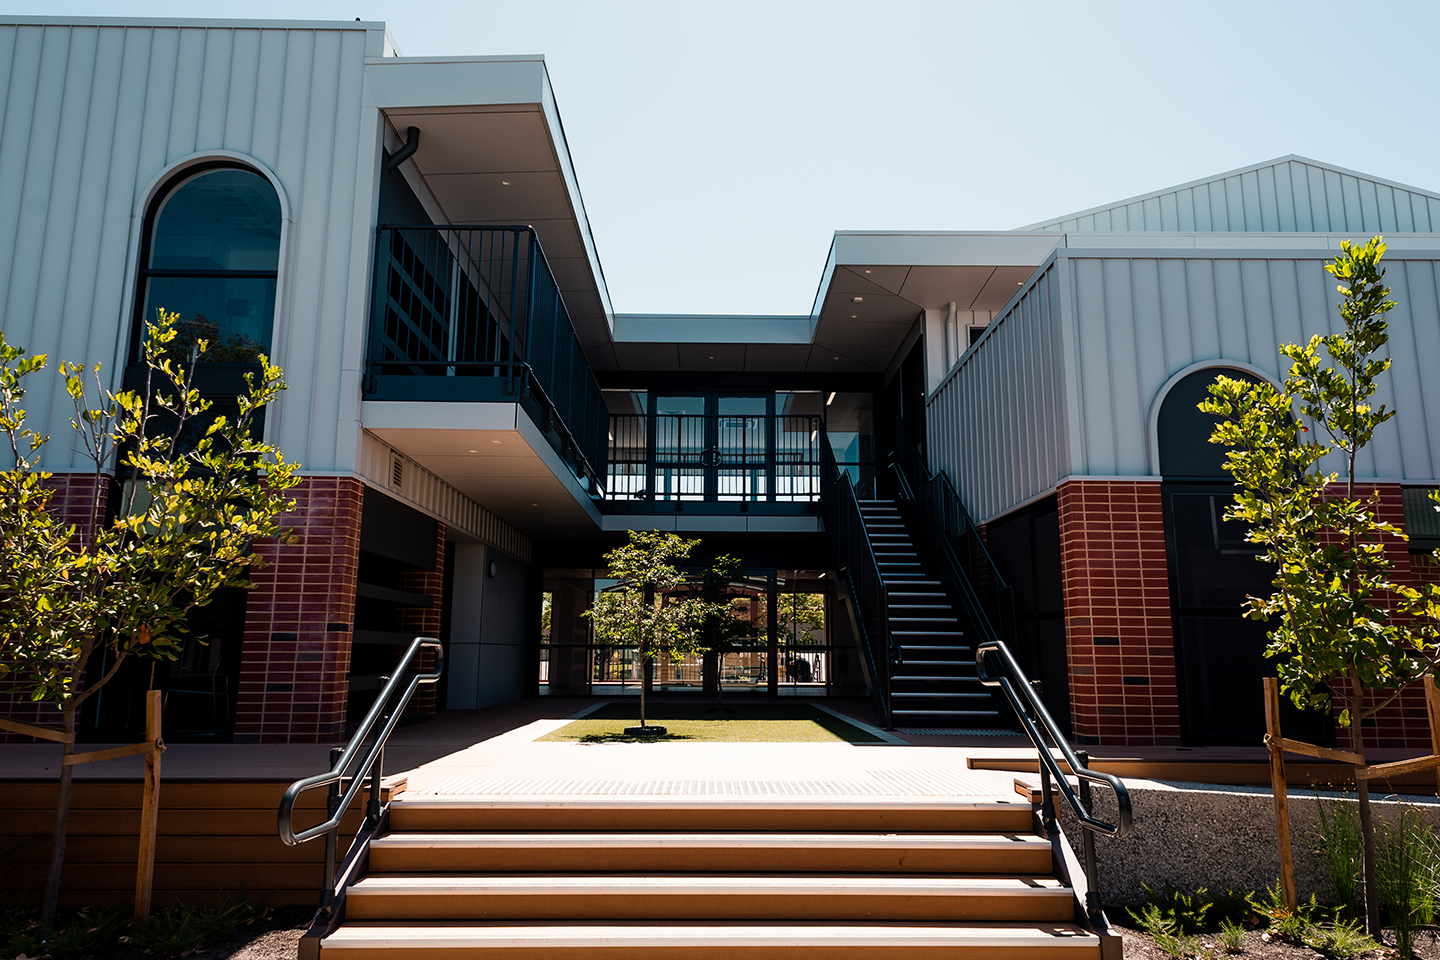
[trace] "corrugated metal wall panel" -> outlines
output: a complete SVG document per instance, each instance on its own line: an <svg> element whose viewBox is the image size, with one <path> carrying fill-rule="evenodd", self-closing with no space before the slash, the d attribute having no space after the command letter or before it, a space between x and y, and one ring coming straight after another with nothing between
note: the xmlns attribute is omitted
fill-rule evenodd
<svg viewBox="0 0 1440 960"><path fill-rule="evenodd" d="M374 122L367 124L363 105L364 29L288 29L184 26L0 25L0 265L0 327L11 341L59 359L103 358L114 385L123 344L129 338L136 217L143 216L143 191L182 157L210 151L233 150L272 170L283 185L292 219L283 251L273 353L285 369L290 388L269 419L272 440L312 470L350 469L353 450L337 437L338 424L357 420L358 391L342 387L348 304L362 301L351 286L365 287L369 271L353 255L353 238L371 220L370 190L358 186L374 177ZM32 424L56 437L47 453L47 465L61 470L82 465L68 443L70 402L54 384L33 390L26 402Z"/></svg>
<svg viewBox="0 0 1440 960"><path fill-rule="evenodd" d="M1142 476L1151 474L1149 418L1160 389L1173 375L1197 363L1226 359L1254 366L1277 378L1283 373L1277 344L1302 341L1341 329L1334 278L1324 271L1324 260L1268 259L1197 259L1177 258L1070 257L1074 296L1077 389L1084 440L1064 472L1088 475ZM1435 260L1386 259L1387 279L1400 306L1390 313L1393 367L1378 385L1375 401L1400 412L1377 432L1375 441L1357 464L1357 476L1429 483L1440 476L1440 425L1424 414L1430 402L1440 409L1440 381L1424 377L1424 367L1440 354L1440 281ZM962 368L956 379L974 376Z"/></svg>
<svg viewBox="0 0 1440 960"><path fill-rule="evenodd" d="M1159 231L1196 232L1346 232L1370 235L1389 232L1432 232L1440 228L1440 197L1304 160L1287 158L1087 211L1058 220L1032 225L1022 229L1075 232L1105 231L1122 232Z"/></svg>
<svg viewBox="0 0 1440 960"><path fill-rule="evenodd" d="M976 522L982 522L1054 485L1068 459L1068 421L1064 410L1059 309L1059 274L1052 264L1038 273L1008 312L995 319L986 334L929 397L927 411L927 452L931 470L944 470L951 477Z"/></svg>

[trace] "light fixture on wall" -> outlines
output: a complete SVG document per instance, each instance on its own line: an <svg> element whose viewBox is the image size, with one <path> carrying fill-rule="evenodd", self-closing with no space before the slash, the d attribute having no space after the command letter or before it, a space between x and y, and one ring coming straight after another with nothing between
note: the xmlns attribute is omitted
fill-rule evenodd
<svg viewBox="0 0 1440 960"><path fill-rule="evenodd" d="M497 563L493 560L488 562L487 576L492 579L496 577L498 570Z"/></svg>

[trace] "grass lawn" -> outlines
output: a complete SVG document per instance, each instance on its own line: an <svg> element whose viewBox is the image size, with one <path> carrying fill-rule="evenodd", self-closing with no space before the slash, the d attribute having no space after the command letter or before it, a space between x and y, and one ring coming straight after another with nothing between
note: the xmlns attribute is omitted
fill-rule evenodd
<svg viewBox="0 0 1440 960"><path fill-rule="evenodd" d="M829 742L878 743L881 739L851 724L806 704L737 704L721 714L706 711L714 708L712 703L677 704L671 703L647 704L647 723L657 723L668 728L667 736L642 741L624 734L624 727L639 725L639 702L611 702L588 716L541 737L538 741L559 741L593 743L676 741L739 742Z"/></svg>

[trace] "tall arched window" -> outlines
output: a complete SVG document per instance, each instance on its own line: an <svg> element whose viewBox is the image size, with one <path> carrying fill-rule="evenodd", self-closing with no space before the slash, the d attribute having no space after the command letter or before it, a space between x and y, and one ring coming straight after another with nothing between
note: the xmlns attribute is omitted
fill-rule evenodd
<svg viewBox="0 0 1440 960"><path fill-rule="evenodd" d="M206 363L251 364L271 347L282 216L279 199L273 186L255 171L233 165L214 165L185 171L168 183L147 215L137 297L138 313L132 340L131 362L140 361L145 328L156 320L159 309L180 314L180 344L203 338L211 345L201 360Z"/></svg>

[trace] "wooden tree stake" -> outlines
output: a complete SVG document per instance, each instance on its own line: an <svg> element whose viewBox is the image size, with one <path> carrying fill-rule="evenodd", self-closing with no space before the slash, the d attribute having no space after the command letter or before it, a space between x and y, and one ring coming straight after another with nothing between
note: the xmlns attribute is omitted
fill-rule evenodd
<svg viewBox="0 0 1440 960"><path fill-rule="evenodd" d="M151 906L160 785L160 750L146 752L135 897L134 919L137 924L143 926L148 923ZM149 690L146 695L146 739L153 744L161 739L162 692L158 690Z"/></svg>
<svg viewBox="0 0 1440 960"><path fill-rule="evenodd" d="M1276 829L1281 875L1282 892L1286 906L1292 910L1296 908L1297 900L1291 844L1286 776L1283 754L1278 683L1278 678L1263 678L1271 775L1274 798Z"/></svg>
<svg viewBox="0 0 1440 960"><path fill-rule="evenodd" d="M1432 754L1440 755L1440 694L1433 676L1427 675L1424 679L1424 689L1426 700L1432 747ZM1436 768L1437 793L1440 793L1440 768Z"/></svg>

